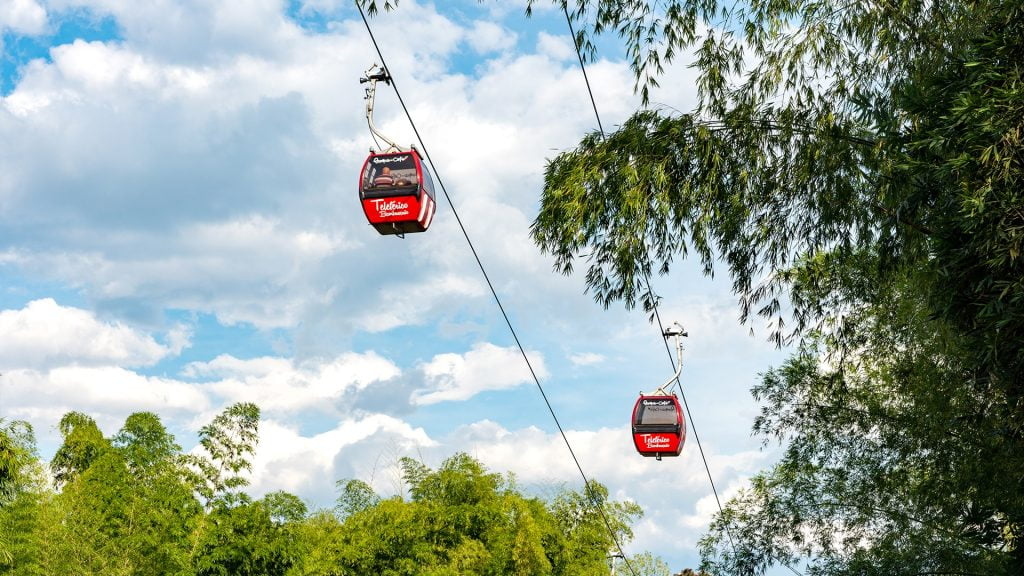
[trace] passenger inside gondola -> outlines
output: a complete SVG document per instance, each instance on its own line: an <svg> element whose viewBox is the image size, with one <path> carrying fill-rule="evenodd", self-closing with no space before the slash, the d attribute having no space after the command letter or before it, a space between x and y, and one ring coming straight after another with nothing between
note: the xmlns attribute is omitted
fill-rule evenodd
<svg viewBox="0 0 1024 576"><path fill-rule="evenodd" d="M389 167L385 166L382 169L380 174L373 179L373 187L390 187L395 185L395 180L391 175L391 171Z"/></svg>
<svg viewBox="0 0 1024 576"><path fill-rule="evenodd" d="M418 181L415 164L408 155L404 161L389 160L389 165L377 167L376 162L369 162L364 176L363 189L369 191L387 190L393 188L403 188L417 185Z"/></svg>

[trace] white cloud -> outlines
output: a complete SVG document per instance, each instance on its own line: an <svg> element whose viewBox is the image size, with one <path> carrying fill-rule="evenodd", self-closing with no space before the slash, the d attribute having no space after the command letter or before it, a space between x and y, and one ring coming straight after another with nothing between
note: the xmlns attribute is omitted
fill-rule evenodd
<svg viewBox="0 0 1024 576"><path fill-rule="evenodd" d="M336 413L342 412L339 403L346 393L361 390L376 382L386 381L398 376L400 372L394 364L371 351L365 354L348 353L326 362L311 361L297 366L293 360L276 357L264 357L245 360L222 354L210 362L189 363L183 374L191 378L215 378L206 387L229 402L254 402L266 413L296 413L306 410Z"/></svg>
<svg viewBox="0 0 1024 576"><path fill-rule="evenodd" d="M467 39L471 47L479 53L498 52L506 50L514 46L517 38L515 33L492 22L484 21L476 21L467 33Z"/></svg>
<svg viewBox="0 0 1024 576"><path fill-rule="evenodd" d="M633 486L631 493L644 491L653 486L669 483L672 490L697 490L706 486L707 479L695 442L688 440L680 457L664 459L660 462L640 456L633 445L628 426L624 422L622 428L600 428L596 430L566 430L566 436L587 475L604 483L622 487ZM574 482L579 479L579 472L560 434L545 432L535 427L511 431L492 421L481 421L454 431L449 441L471 447L473 454L493 469L514 471L523 482L537 483ZM708 454L713 474L723 477L732 477L739 471L749 470L762 460L759 452L746 452L738 455Z"/></svg>
<svg viewBox="0 0 1024 576"><path fill-rule="evenodd" d="M171 354L175 354L188 345L187 335L178 329L169 334L170 346L161 345L153 337L116 322L104 322L97 319L93 313L80 309L60 306L52 298L31 301L21 310L0 310L0 369L45 369L68 364L96 366L100 365L149 366Z"/></svg>
<svg viewBox="0 0 1024 576"><path fill-rule="evenodd" d="M538 44L537 49L539 53L549 56L557 60L566 61L576 58L576 53L572 40L567 34L563 35L553 35L546 32L541 32L538 36Z"/></svg>
<svg viewBox="0 0 1024 576"><path fill-rule="evenodd" d="M569 359L574 365L583 366L598 364L604 361L605 357L603 355L594 353L579 353L570 355Z"/></svg>
<svg viewBox="0 0 1024 576"><path fill-rule="evenodd" d="M45 8L34 0L0 0L0 33L6 29L18 33L32 35L38 35L45 31L47 23L47 14Z"/></svg>
<svg viewBox="0 0 1024 576"><path fill-rule="evenodd" d="M121 299L156 300L166 307L200 310L217 314L224 323L248 322L258 326L294 325L300 317L304 303L317 301L309 293L322 289L312 285L322 262L356 245L340 233L286 229L283 224L261 217L210 224L189 224L163 241L143 233L112 234L98 240L108 246L89 254L46 253L11 251L6 256L7 260L35 270L44 270L62 280L90 286L96 299L115 301ZM121 257L117 252L144 249L150 252L148 258Z"/></svg>
<svg viewBox="0 0 1024 576"><path fill-rule="evenodd" d="M370 333L383 332L402 326L421 324L435 312L440 303L453 299L476 298L486 294L482 285L475 279L459 275L445 274L434 277L429 277L405 284L395 283L367 296L366 307L358 312L352 320L357 327Z"/></svg>
<svg viewBox="0 0 1024 576"><path fill-rule="evenodd" d="M445 401L456 401L465 400L487 390L501 390L515 387L533 380L518 348L503 348L487 343L479 343L464 355L452 354L443 354L436 356L423 367L427 388L415 391L412 398L416 404L427 405ZM542 355L535 352L526 354L538 377L543 379L547 375Z"/></svg>
<svg viewBox="0 0 1024 576"><path fill-rule="evenodd" d="M345 420L332 429L310 436L303 436L295 426L272 420L261 421L259 442L253 462L252 491L257 494L277 490L316 495L321 506L332 500L335 482L343 478L359 478L369 483L382 493L394 492L394 482L400 473L397 469L397 455L415 454L418 449L437 445L423 430L391 417L380 415L371 415L362 418Z"/></svg>
<svg viewBox="0 0 1024 576"><path fill-rule="evenodd" d="M85 367L70 366L55 368L45 372L29 369L6 370L0 378L0 396L3 400L4 411L16 415L47 415L46 419L36 425L41 429L54 424L61 414L75 409L98 416L118 416L122 419L133 412L148 411L167 413L188 414L208 409L210 402L204 393L191 384L171 379L144 376L122 368L108 366L98 367ZM47 407L44 412L37 412L38 407Z"/></svg>
<svg viewBox="0 0 1024 576"><path fill-rule="evenodd" d="M379 332L414 324L486 294L444 201L432 231L401 244L375 236L359 211L352 180L369 142L362 116L362 93L356 79L375 57L356 21L341 22L326 34L308 34L288 24L265 3L253 3L251 16L217 4L156 2L153 6L109 0L90 4L100 14L113 14L125 38L118 42L76 42L54 48L54 61L32 63L2 106L19 120L5 123L0 110L0 138L22 143L0 172L0 210L10 219L8 253L20 270L78 287L100 305L190 309L214 313L222 322L288 328L332 318L355 329ZM593 122L575 62L528 54L482 62L480 79L449 73L445 61L462 43L478 36L502 39L494 48L514 40L476 19L463 28L426 6L404 2L400 10L372 21L389 55L389 65L484 257L501 277L577 290L571 283L551 281L548 264L526 238L545 157L553 147L564 147ZM378 93L377 124L401 142L412 141L410 128L389 88ZM285 33L289 41L255 47L235 41L235 31L261 26L267 39ZM630 99L627 70L617 64L618 76L606 80L605 97ZM202 59L182 56L181 44L217 42ZM195 29L161 48L181 26L192 23ZM204 23L214 14L230 25Z"/></svg>
<svg viewBox="0 0 1024 576"><path fill-rule="evenodd" d="M151 90L158 86L160 79L160 70L141 55L119 47L115 45L97 41L91 42L76 40L71 44L57 46L51 49L51 54L58 72L70 83L90 92L107 90L113 87L119 88L132 87Z"/></svg>

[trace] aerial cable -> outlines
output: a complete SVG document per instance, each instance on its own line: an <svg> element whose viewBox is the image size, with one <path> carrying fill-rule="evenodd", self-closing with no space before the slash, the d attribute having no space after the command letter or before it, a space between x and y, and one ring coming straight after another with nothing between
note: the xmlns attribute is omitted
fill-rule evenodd
<svg viewBox="0 0 1024 576"><path fill-rule="evenodd" d="M724 518L724 510L704 451L697 432L693 417L679 378L682 366L681 351L678 368L672 354L668 339L673 330L666 330L660 316L656 297L651 286L649 271L645 271L644 278L651 301L652 310L660 331L663 336L663 342L675 375L665 386L669 385L674 380L679 390L691 431L697 444L702 461L720 513ZM562 2L563 10L573 42L588 93L602 139L606 137L586 70L579 43L567 7L567 2ZM736 546L729 525L725 524L725 530L734 554L736 554ZM787 563L782 563L790 570L799 576L803 575Z"/></svg>
<svg viewBox="0 0 1024 576"><path fill-rule="evenodd" d="M605 134L592 89L589 80L582 55L573 25L567 9L567 2L562 2L563 9L579 62L582 73L591 102L600 132L603 140Z"/></svg>
<svg viewBox="0 0 1024 576"><path fill-rule="evenodd" d="M411 126L425 158L434 169L434 175L440 188L465 239L508 328L557 428L584 483L584 494L590 502L593 498L590 482L581 465L561 424L560 423L518 336L463 223L436 167L431 158L394 79L390 74L381 50L376 40L359 0L354 0L381 63L382 73L388 77L403 110ZM622 547L618 541L609 519L602 506L594 506L600 515L611 539L619 553L624 555ZM631 574L637 575L627 561Z"/></svg>

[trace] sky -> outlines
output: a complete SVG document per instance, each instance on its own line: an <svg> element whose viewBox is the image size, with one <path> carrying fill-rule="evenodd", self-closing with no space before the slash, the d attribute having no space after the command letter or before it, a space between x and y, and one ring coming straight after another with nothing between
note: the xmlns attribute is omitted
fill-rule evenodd
<svg viewBox="0 0 1024 576"><path fill-rule="evenodd" d="M0 418L29 420L35 428L41 457L48 460L61 442L55 425L68 410L86 412L111 436L132 412L156 412L186 451L195 449L198 429L233 402L256 402L263 412L249 493L289 490L315 508L333 506L338 479L359 478L386 496L403 492L396 461L407 455L434 467L456 452L467 452L495 472L512 473L525 490L580 489L583 482L454 216L457 212L586 475L607 485L613 498L637 501L646 511L625 551L657 553L675 570L697 566L696 543L718 506L692 432L696 429L720 498L727 499L776 456L749 432L759 409L748 391L759 375L784 360L761 325L741 325L728 277L704 278L695 262L678 262L671 274L653 279L662 319L687 329L681 381L692 416L683 454L660 462L636 454L628 420L636 397L667 382L673 372L659 328L640 310L599 306L586 292L582 273L561 276L528 237L539 207L545 163L598 127L562 11L542 2L527 19L523 0L400 1L399 10L372 18L369 23L450 203L442 196L430 230L400 238L379 235L367 223L358 203L357 175L373 141L366 124L362 74L379 59L354 3L332 0L0 0ZM621 47L613 36L598 42L598 59L586 67L602 123L611 130L640 105ZM694 73L680 57L651 96L652 105L687 111L695 102ZM401 145L417 142L393 88L379 86L373 123Z"/></svg>

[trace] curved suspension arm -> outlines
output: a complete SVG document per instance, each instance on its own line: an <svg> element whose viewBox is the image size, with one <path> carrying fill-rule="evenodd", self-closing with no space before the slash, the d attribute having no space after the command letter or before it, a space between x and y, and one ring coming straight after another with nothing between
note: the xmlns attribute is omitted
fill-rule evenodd
<svg viewBox="0 0 1024 576"><path fill-rule="evenodd" d="M665 388L670 386L674 381L678 383L682 368L682 354L683 348L681 340L689 335L677 321L665 330L663 334L665 338L674 337L676 342L677 355L676 372L669 380L655 391L656 394L669 395Z"/></svg>
<svg viewBox="0 0 1024 576"><path fill-rule="evenodd" d="M370 83L367 88L365 97L366 103L366 116L369 130L377 137L387 143L390 147L385 151L400 151L402 150L394 141L387 137L377 129L373 122L373 113L375 97L376 83L381 80L390 85L391 78L386 69L381 68L379 72L373 73L380 67L375 63L364 73L364 77L360 79L360 83Z"/></svg>

